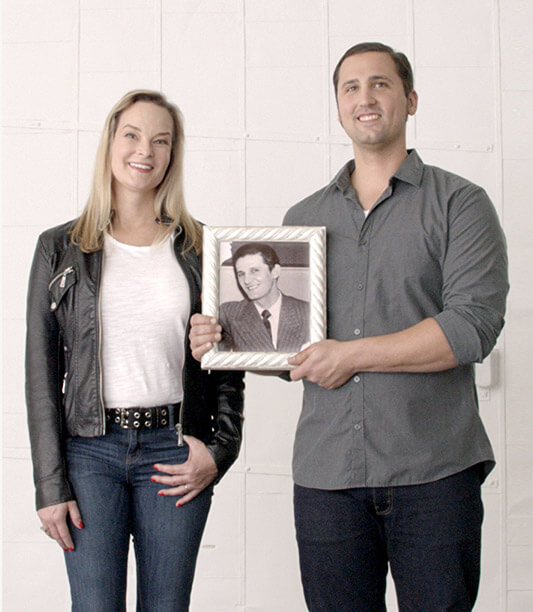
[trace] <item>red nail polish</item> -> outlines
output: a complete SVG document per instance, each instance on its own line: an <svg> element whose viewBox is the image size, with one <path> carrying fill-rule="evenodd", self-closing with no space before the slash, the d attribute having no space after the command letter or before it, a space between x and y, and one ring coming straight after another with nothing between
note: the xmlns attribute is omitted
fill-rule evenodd
<svg viewBox="0 0 533 612"><path fill-rule="evenodd" d="M82 521L80 521L79 524L79 529L84 529L84 525Z"/></svg>
<svg viewBox="0 0 533 612"><path fill-rule="evenodd" d="M73 548L68 548L68 551L72 551L75 549Z"/></svg>
<svg viewBox="0 0 533 612"><path fill-rule="evenodd" d="M158 467L155 465L151 466L154 468L152 469L158 470Z"/></svg>
<svg viewBox="0 0 533 612"><path fill-rule="evenodd" d="M153 482L157 482L156 481L154 477L152 477L149 479Z"/></svg>
<svg viewBox="0 0 533 612"><path fill-rule="evenodd" d="M178 503L175 505L179 508L182 507L183 504L182 503Z"/></svg>
<svg viewBox="0 0 533 612"><path fill-rule="evenodd" d="M162 492L158 492L159 497L160 496L164 496L164 493Z"/></svg>

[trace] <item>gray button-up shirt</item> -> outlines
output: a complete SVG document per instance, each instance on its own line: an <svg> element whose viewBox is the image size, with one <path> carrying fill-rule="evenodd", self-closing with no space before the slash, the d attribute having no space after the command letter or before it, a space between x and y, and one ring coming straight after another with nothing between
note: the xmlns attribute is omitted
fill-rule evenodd
<svg viewBox="0 0 533 612"><path fill-rule="evenodd" d="M355 162L349 162L330 184L291 208L284 219L286 225L327 226L328 337L342 341L397 332L431 316L439 323L459 364L455 369L433 373L358 373L337 390L326 390L305 380L303 406L295 439L293 467L294 482L302 486L327 489L420 484L450 475L483 461L486 475L494 465L492 449L479 415L472 364L488 356L501 330L508 288L505 240L494 207L483 189L456 175L424 164L413 150L390 181L389 185L366 219L350 180Z"/></svg>

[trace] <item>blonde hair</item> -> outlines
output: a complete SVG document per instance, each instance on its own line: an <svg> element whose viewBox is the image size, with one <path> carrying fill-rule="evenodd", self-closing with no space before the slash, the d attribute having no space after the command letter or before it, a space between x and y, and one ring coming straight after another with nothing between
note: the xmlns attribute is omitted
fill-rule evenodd
<svg viewBox="0 0 533 612"><path fill-rule="evenodd" d="M149 102L165 108L172 118L173 130L170 162L164 177L157 189L154 205L154 213L164 230L162 238L175 231L180 225L183 229L185 237L184 244L184 252L192 248L199 254L201 247L201 226L186 210L183 187L184 132L182 115L178 108L168 100L162 93L149 90L133 90L124 95L111 110L106 120L97 151L90 194L83 211L71 231L71 240L84 252L93 252L102 249L104 234L110 225L112 214L112 179L110 149L122 112L137 102Z"/></svg>

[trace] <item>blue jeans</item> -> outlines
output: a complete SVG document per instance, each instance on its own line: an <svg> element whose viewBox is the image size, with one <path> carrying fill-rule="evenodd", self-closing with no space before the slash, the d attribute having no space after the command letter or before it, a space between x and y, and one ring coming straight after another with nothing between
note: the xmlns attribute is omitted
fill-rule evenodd
<svg viewBox="0 0 533 612"><path fill-rule="evenodd" d="M208 487L198 496L180 508L176 508L177 497L156 494L165 486L150 481L150 477L156 473L152 466L156 463L182 464L188 458L188 446L178 447L175 431L168 428L141 431L125 430L113 424L105 435L96 438L74 437L65 441L68 476L81 512L84 528L80 530L69 525L76 549L65 554L72 599L72 610L78 612L121 612L125 611L127 563L130 535L133 539L137 569L137 611L142 612L183 612L188 610L196 560L212 497L212 487Z"/></svg>
<svg viewBox="0 0 533 612"><path fill-rule="evenodd" d="M386 610L385 601L386 576L389 564L396 589L400 612L468 612L472 610L477 594L480 571L480 550L483 510L480 491L481 478L478 466L428 484L406 486L336 490L330 491L294 486L295 521L300 559L300 567L306 601L310 612L382 612Z"/></svg>

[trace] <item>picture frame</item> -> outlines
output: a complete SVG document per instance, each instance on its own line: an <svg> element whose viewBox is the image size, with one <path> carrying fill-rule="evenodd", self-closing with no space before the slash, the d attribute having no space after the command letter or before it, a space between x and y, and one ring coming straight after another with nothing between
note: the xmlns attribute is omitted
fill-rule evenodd
<svg viewBox="0 0 533 612"><path fill-rule="evenodd" d="M262 227L225 227L203 226L203 284L202 313L216 318L223 327L223 339L202 357L201 364L202 369L262 370L281 371L293 369L287 359L309 344L326 338L326 227L296 226ZM281 298L278 302L277 320L274 312L272 328L264 322L261 304L266 298L260 295L270 276L275 276ZM264 274L263 281L247 280L246 275L259 271ZM265 261L269 256L272 260L267 266ZM248 253L259 249L260 253ZM275 255L267 256L273 250Z"/></svg>

